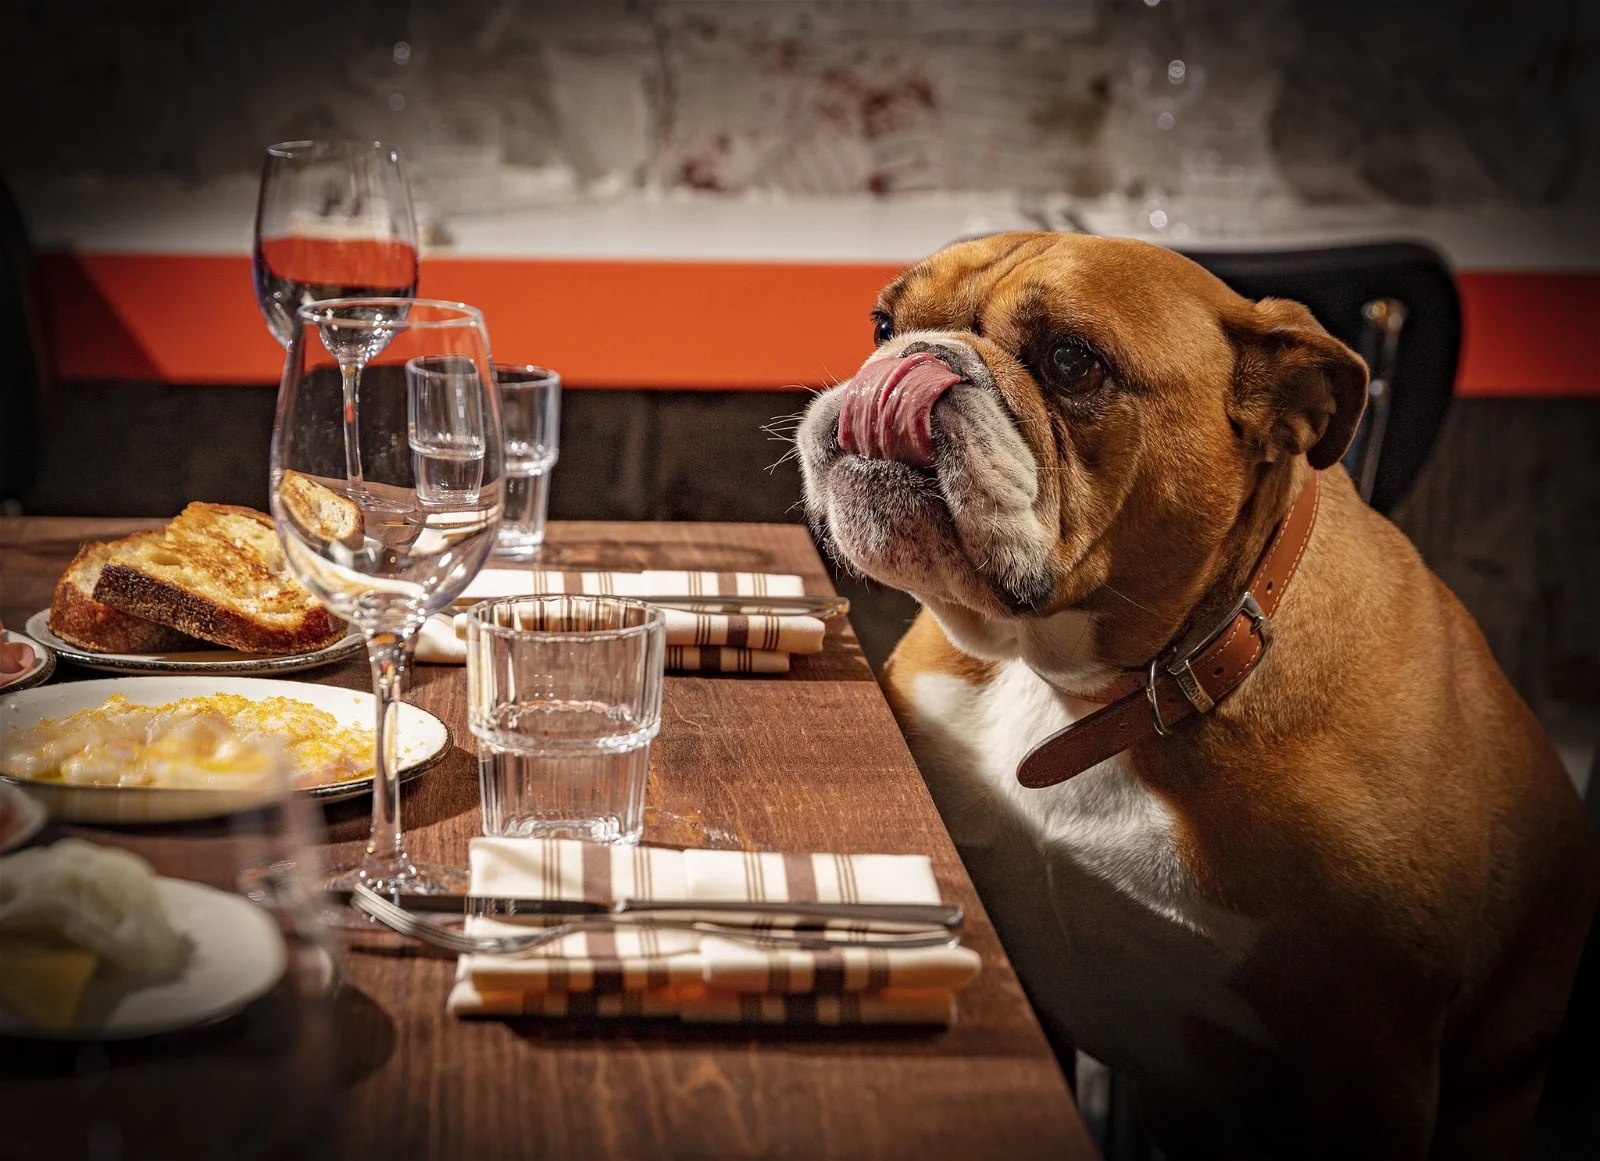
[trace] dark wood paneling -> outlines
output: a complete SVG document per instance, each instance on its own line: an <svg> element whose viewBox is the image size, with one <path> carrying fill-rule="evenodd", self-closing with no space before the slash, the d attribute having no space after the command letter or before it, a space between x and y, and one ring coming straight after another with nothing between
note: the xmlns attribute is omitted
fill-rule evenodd
<svg viewBox="0 0 1600 1161"><path fill-rule="evenodd" d="M1392 513L1396 524L1411 537L1425 559L1476 618L1494 652L1523 696L1544 716L1600 713L1600 537L1596 533L1600 499L1600 400L1550 400L1458 399L1412 492Z"/></svg>

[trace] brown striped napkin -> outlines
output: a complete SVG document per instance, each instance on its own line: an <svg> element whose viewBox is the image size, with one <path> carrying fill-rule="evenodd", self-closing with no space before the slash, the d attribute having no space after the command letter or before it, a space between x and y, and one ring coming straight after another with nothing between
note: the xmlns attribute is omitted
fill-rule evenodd
<svg viewBox="0 0 1600 1161"><path fill-rule="evenodd" d="M475 1017L635 1018L675 1019L687 1023L738 1023L839 1025L948 1025L954 1018L954 993L948 989L892 989L870 994L844 993L840 994L776 995L714 993L702 987L641 992L538 994L522 992L478 991L471 981L458 979L449 999L452 1014Z"/></svg>
<svg viewBox="0 0 1600 1161"><path fill-rule="evenodd" d="M665 609L666 669L679 671L775 674L789 671L791 655L821 652L826 627L821 619L807 616L772 616L695 612ZM497 568L481 570L459 601L547 592L602 595L777 596L804 596L803 582L798 576L751 573L652 571L628 573ZM429 619L418 638L416 660L441 664L465 664L465 614L441 614Z"/></svg>
<svg viewBox="0 0 1600 1161"><path fill-rule="evenodd" d="M862 945L833 949L765 948L693 932L621 926L566 937L523 957L463 956L447 1007L457 1016L662 1016L691 1022L946 1023L952 1018L954 993L978 974L980 958L967 947L891 949ZM939 894L928 859L918 856L799 854L669 850L644 846L607 846L566 841L478 838L470 844L471 889L474 894L574 898L640 898L897 902L938 902ZM486 933L522 929L517 921L472 918L468 928Z"/></svg>
<svg viewBox="0 0 1600 1161"><path fill-rule="evenodd" d="M480 570L460 599L475 600L537 592L627 596L672 595L702 596L804 596L803 579L795 575L740 572L660 570L630 572L562 570L497 566Z"/></svg>

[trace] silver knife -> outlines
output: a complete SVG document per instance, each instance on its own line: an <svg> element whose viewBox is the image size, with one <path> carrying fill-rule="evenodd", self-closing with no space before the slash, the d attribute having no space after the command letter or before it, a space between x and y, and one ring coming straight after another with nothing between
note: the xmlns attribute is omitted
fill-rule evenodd
<svg viewBox="0 0 1600 1161"><path fill-rule="evenodd" d="M863 903L774 901L621 899L608 901L462 895L385 894L387 898L409 911L461 915L520 916L571 916L594 915L635 916L694 913L786 918L815 921L878 922L959 930L965 918L961 906L915 903ZM325 898L338 905L350 905L353 894L347 890L328 890Z"/></svg>
<svg viewBox="0 0 1600 1161"><path fill-rule="evenodd" d="M700 595L686 594L630 596L626 593L617 595L661 607L693 612L717 612L780 617L804 615L826 620L848 612L850 605L848 598L836 596L809 595L795 596L743 595ZM458 598L452 605L459 610L469 608L483 598Z"/></svg>
<svg viewBox="0 0 1600 1161"><path fill-rule="evenodd" d="M631 598L662 607L695 612L720 612L775 616L810 615L824 620L849 612L848 598L834 596L696 595L648 595Z"/></svg>

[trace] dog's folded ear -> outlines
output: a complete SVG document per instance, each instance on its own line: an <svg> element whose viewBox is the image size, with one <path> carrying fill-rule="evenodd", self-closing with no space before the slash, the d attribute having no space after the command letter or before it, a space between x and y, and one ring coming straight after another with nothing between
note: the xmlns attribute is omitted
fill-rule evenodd
<svg viewBox="0 0 1600 1161"><path fill-rule="evenodd" d="M1337 464L1352 440L1366 402L1368 375L1366 364L1346 346L1328 334L1304 305L1288 300L1266 298L1224 321L1236 351L1234 382L1228 406L1230 419L1266 462L1304 452L1313 468L1320 470Z"/></svg>

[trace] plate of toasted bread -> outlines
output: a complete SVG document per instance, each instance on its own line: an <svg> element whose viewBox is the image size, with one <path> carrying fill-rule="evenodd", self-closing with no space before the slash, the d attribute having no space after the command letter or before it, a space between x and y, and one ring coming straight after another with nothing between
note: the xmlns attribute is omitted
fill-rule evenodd
<svg viewBox="0 0 1600 1161"><path fill-rule="evenodd" d="M67 660L87 667L127 674L211 673L237 675L290 672L327 664L362 650L362 638L321 604L288 570L271 517L247 507L195 502L163 528L137 532L117 540L84 544L57 583L50 608L36 613L25 625L29 634Z"/></svg>

